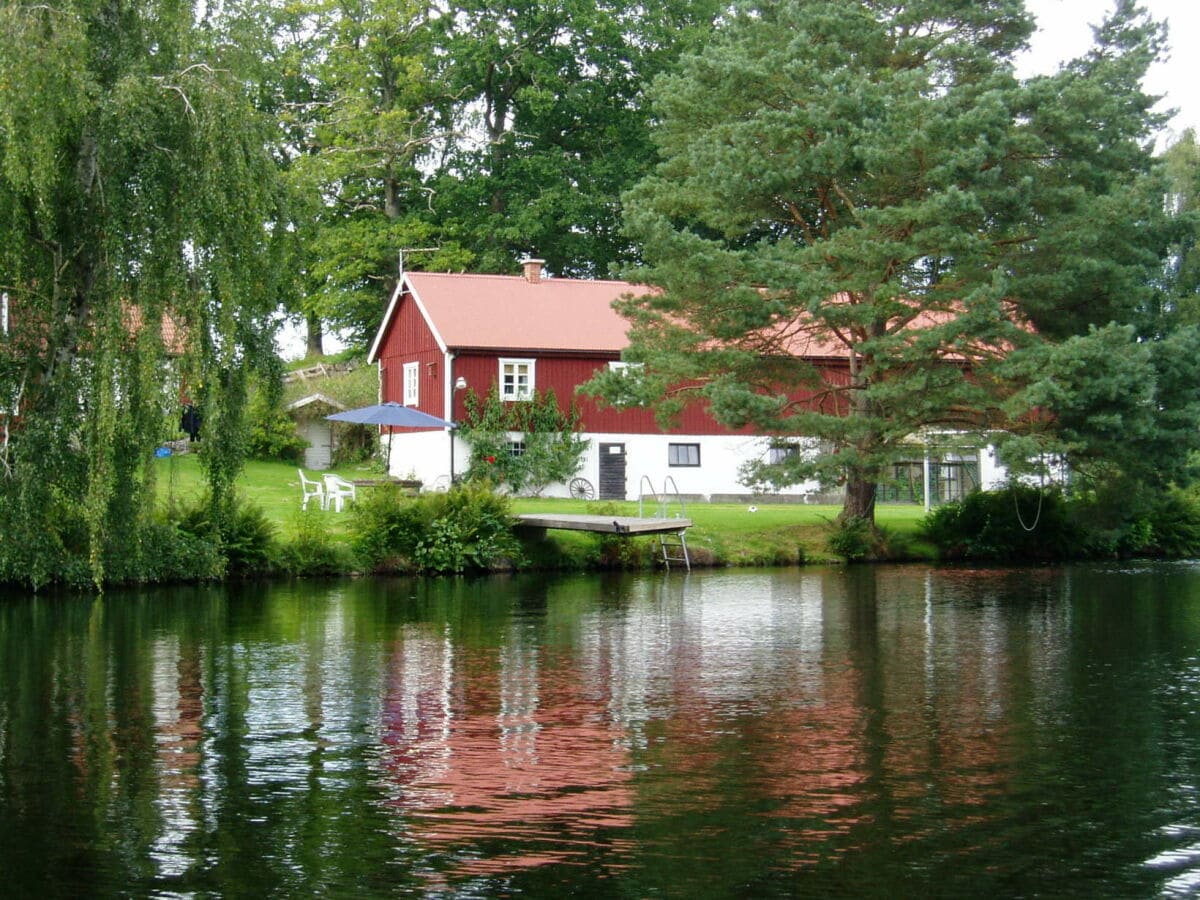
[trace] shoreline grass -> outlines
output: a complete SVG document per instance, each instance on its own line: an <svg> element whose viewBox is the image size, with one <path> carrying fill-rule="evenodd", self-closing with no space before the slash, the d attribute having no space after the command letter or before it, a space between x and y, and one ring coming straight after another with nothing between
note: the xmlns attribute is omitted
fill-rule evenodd
<svg viewBox="0 0 1200 900"><path fill-rule="evenodd" d="M827 548L827 537L833 521L841 509L837 506L771 502L768 496L751 503L686 503L685 515L695 523L686 536L695 565L753 566L840 562L842 558ZM284 540L301 530L301 492L296 465L279 462L249 461L238 479L237 488L243 498L259 507ZM934 549L920 541L918 526L925 513L920 506L891 504L877 507L877 523L887 536L891 559L934 559ZM203 473L196 455L184 454L157 460L158 495L161 503L188 503L200 498L205 490ZM616 515L638 515L637 501L587 501L551 498L513 497L511 502L513 513L587 513L599 510ZM536 555L546 565L556 559L569 567L573 559L580 568L596 557L601 537L585 533L551 532ZM349 515L330 511L321 513L319 523L334 542L348 541ZM366 464L340 466L330 471L350 480L377 477L379 472ZM630 538L636 552L623 554L630 558L653 559L653 538ZM309 478L324 474L305 471Z"/></svg>

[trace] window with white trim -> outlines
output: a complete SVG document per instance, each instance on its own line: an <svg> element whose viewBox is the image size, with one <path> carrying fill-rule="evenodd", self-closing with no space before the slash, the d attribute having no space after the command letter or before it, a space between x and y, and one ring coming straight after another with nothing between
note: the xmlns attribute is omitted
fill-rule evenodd
<svg viewBox="0 0 1200 900"><path fill-rule="evenodd" d="M403 405L408 406L417 406L419 401L419 362L403 364Z"/></svg>
<svg viewBox="0 0 1200 900"><path fill-rule="evenodd" d="M645 402L639 397L637 388L644 365L640 363L621 361L609 361L607 365L608 371L625 379L629 379L628 384L621 384L614 394L610 395L610 402L619 407L646 406Z"/></svg>
<svg viewBox="0 0 1200 900"><path fill-rule="evenodd" d="M674 467L700 467L700 445L696 443L669 443L668 448L668 465Z"/></svg>
<svg viewBox="0 0 1200 900"><path fill-rule="evenodd" d="M508 442L509 455L515 458L524 456L526 452L526 444L524 440L512 440Z"/></svg>
<svg viewBox="0 0 1200 900"><path fill-rule="evenodd" d="M504 401L532 400L535 387L534 378L535 361L531 359L512 359L500 358L499 363L499 369L500 399Z"/></svg>

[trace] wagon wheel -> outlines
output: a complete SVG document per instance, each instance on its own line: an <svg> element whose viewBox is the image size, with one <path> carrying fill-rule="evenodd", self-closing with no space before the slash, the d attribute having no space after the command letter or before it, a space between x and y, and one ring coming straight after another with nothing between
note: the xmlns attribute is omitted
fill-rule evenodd
<svg viewBox="0 0 1200 900"><path fill-rule="evenodd" d="M568 485L570 496L575 499L592 500L595 496L594 488L591 482L584 478L575 478L570 481Z"/></svg>

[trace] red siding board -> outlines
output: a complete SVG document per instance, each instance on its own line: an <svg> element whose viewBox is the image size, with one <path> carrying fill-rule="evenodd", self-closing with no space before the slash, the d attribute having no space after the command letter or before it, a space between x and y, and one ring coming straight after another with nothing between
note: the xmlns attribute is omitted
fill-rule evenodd
<svg viewBox="0 0 1200 900"><path fill-rule="evenodd" d="M535 360L535 386L540 392L553 389L561 405L574 400L581 412L583 429L591 433L655 434L660 433L705 435L729 434L732 430L717 423L701 404L693 404L686 408L674 425L664 431L656 422L653 411L646 409L617 410L610 407L601 408L592 398L575 394L575 388L606 367L609 360L601 358L550 357L513 353L503 358L527 358ZM499 355L462 354L454 361L454 377L464 377L469 388L480 394L496 389L499 378ZM465 414L464 402L466 391L455 391L453 419L460 420ZM815 396L814 391L800 390L792 393L793 400L803 405L811 405ZM828 374L833 380L841 380L841 367L832 365ZM832 412L832 404L824 403L826 410ZM753 433L752 429L741 429L739 433Z"/></svg>
<svg viewBox="0 0 1200 900"><path fill-rule="evenodd" d="M442 370L444 357L431 330L416 305L406 296L398 303L378 355L380 366L380 379L383 401L403 402L403 368L406 363L419 363L418 401L416 408L435 416L445 417L444 411ZM408 429L394 429L399 433Z"/></svg>

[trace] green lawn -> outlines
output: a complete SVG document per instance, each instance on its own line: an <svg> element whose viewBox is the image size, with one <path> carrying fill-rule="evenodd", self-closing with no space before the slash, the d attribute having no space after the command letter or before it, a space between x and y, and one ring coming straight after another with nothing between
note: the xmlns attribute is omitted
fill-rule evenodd
<svg viewBox="0 0 1200 900"><path fill-rule="evenodd" d="M281 530L290 527L300 513L302 493L296 465L276 462L248 461L236 484L241 495L261 508ZM202 496L206 488L203 472L197 456L188 454L156 460L158 484L157 491L162 501L190 502ZM363 467L347 466L329 471L348 480L377 477L379 472ZM330 512L328 516L332 534L342 532L346 515ZM324 473L305 470L305 476L318 481ZM310 502L309 510L316 507Z"/></svg>
<svg viewBox="0 0 1200 900"><path fill-rule="evenodd" d="M695 523L687 538L694 557L716 559L732 564L756 565L833 559L826 547L825 534L840 508L832 505L776 504L756 500L753 512L748 504L687 503L685 514ZM296 466L282 463L250 461L239 479L238 488L244 497L262 508L284 533L292 529L300 511L301 491ZM201 496L205 486L197 457L186 455L157 460L160 497L187 501ZM877 509L877 523L904 541L912 554L926 558L933 552L916 539L918 523L925 513L918 505L887 505ZM612 503L540 498L513 498L513 512L540 512L585 513L603 509L618 514L637 515L637 502ZM378 473L363 465L341 467L332 471L346 479L375 477ZM555 533L551 538L564 546L598 540L593 534ZM344 534L348 516L330 511L325 514L333 536ZM315 478L324 473L306 472L307 477Z"/></svg>

